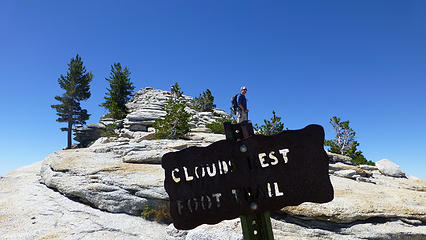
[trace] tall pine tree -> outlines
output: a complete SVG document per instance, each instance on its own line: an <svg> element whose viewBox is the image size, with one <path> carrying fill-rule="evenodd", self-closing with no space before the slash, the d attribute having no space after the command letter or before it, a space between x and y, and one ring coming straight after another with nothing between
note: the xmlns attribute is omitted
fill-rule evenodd
<svg viewBox="0 0 426 240"><path fill-rule="evenodd" d="M111 65L111 72L109 78L105 78L110 84L110 88L107 88L108 92L104 98L106 101L99 106L104 107L109 110L109 113L111 117L118 120L125 118L128 113L128 110L125 104L129 101L134 89L134 87L130 79L130 72L126 66L123 70L120 63L114 63L114 65Z"/></svg>
<svg viewBox="0 0 426 240"><path fill-rule="evenodd" d="M90 89L90 83L93 77L92 72L86 72L86 68L84 67L80 56L77 54L75 58L72 58L68 66L68 70L65 76L61 75L58 81L61 88L66 91L60 96L55 96L55 99L61 103L56 105L51 105L51 108L56 109L58 117L57 122L67 122L67 127L60 129L63 131L67 131L67 149L71 148L72 144L72 134L73 126L77 124L85 124L91 114L88 114L86 109L82 109L80 105L80 101L86 100L91 96Z"/></svg>

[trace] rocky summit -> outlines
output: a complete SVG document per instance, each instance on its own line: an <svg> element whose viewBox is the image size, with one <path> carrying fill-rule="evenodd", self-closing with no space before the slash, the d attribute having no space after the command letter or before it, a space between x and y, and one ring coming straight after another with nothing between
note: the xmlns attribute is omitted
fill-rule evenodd
<svg viewBox="0 0 426 240"><path fill-rule="evenodd" d="M101 136L101 130L108 125L113 124L121 125L124 127L117 133L121 136L129 138L137 137L141 136L141 132L148 132L156 120L164 117L166 113L163 108L172 96L170 92L147 87L136 92L130 101L126 105L130 112L124 120L116 121L105 116L102 117L99 123L76 127L75 140L80 142L80 146L86 147ZM212 112L203 112L197 111L190 107L192 105L193 97L182 95L183 102L186 104L185 110L191 114L189 125L193 128L193 132L208 131L210 130L205 128L206 124L211 123L228 115L226 112L214 107Z"/></svg>
<svg viewBox="0 0 426 240"><path fill-rule="evenodd" d="M213 113L194 112L191 125L192 129L186 140L152 140L152 122L166 114L161 110L169 96L168 92L149 88L145 88L137 92L132 100L128 105L131 112L123 122L123 129L117 131L118 137L101 137L91 135L90 131L103 128L114 120L102 118L100 122L87 126L84 131L87 136L87 147L59 151L51 154L42 161L13 171L0 179L0 239L166 239L171 240L220 239L242 239L240 219L227 220L215 225L203 225L188 231L176 230L173 225L144 220L141 215L146 209L167 205L168 197L163 186L164 172L160 165L161 158L166 152L176 151L193 146L206 146L216 141L225 139L224 135L211 133L204 125L213 121L224 112L216 108ZM338 154L328 153L330 161L329 172L334 189L334 200L324 204L304 203L298 206L287 207L271 214L273 231L275 239L426 239L426 180L408 176L395 164L388 160L381 160L377 166L354 165L350 158ZM190 102L191 97L184 97Z"/></svg>

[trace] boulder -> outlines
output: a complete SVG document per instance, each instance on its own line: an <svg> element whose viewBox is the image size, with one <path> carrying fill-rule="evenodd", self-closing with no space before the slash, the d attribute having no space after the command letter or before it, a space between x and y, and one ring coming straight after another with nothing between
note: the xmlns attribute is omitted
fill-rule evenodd
<svg viewBox="0 0 426 240"><path fill-rule="evenodd" d="M406 177L406 175L402 170L399 165L398 165L391 161L387 159L382 159L376 163L376 165L379 171L384 175L394 177Z"/></svg>
<svg viewBox="0 0 426 240"><path fill-rule="evenodd" d="M356 175L356 171L351 169L347 169L349 170L341 170L334 172L335 175L340 177L351 178L349 179L353 178L354 175Z"/></svg>
<svg viewBox="0 0 426 240"><path fill-rule="evenodd" d="M335 163L339 162L350 165L355 165L350 157L344 155L328 152L327 151L327 156L328 154L329 158L330 163Z"/></svg>

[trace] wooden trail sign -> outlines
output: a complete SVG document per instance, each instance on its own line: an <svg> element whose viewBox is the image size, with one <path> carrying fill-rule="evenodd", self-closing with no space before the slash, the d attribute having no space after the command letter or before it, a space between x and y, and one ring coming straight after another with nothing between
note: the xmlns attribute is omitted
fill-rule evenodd
<svg viewBox="0 0 426 240"><path fill-rule="evenodd" d="M175 152L165 154L162 159L162 166L165 171L165 180L164 185L170 200L170 210L174 225L178 229L188 230L205 223L214 224L226 219L232 219L240 216L278 210L286 206L294 206L306 202L326 203L332 200L334 195L328 172L328 157L323 148L324 140L324 129L318 125L309 125L303 129L285 131L277 135L269 136L255 135L239 141L223 140L214 143L206 147L192 147Z"/></svg>

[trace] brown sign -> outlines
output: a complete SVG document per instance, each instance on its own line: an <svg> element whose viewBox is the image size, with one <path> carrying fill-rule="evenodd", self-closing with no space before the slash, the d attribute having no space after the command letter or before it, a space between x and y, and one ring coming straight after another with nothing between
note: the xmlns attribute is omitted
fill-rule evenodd
<svg viewBox="0 0 426 240"><path fill-rule="evenodd" d="M165 170L165 187L170 199L170 211L176 228L187 230L205 223L214 224L226 219L232 219L242 215L278 210L286 206L294 206L306 202L324 203L332 200L334 196L328 173L328 157L323 147L324 141L324 129L318 125L310 125L300 130L289 130L277 135L269 136L256 135L240 141L221 140L206 147L192 147L175 152L165 154L162 159L162 166Z"/></svg>

